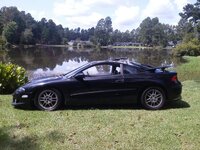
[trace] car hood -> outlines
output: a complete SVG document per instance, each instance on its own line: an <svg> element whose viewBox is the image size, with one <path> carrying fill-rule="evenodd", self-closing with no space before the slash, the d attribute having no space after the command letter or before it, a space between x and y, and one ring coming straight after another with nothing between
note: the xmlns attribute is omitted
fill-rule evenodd
<svg viewBox="0 0 200 150"><path fill-rule="evenodd" d="M59 80L62 80L63 78L63 76L57 76L55 77L47 77L39 79L32 80L30 83L42 83L51 82Z"/></svg>
<svg viewBox="0 0 200 150"><path fill-rule="evenodd" d="M57 76L55 77L47 77L39 79L35 79L31 81L30 81L26 84L23 86L28 87L36 85L43 85L43 84L55 82L60 81L65 77L61 76Z"/></svg>

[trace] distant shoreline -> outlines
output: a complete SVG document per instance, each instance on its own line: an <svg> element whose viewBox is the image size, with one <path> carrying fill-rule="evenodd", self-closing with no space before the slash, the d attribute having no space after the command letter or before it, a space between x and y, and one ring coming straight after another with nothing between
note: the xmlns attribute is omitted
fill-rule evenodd
<svg viewBox="0 0 200 150"><path fill-rule="evenodd" d="M36 44L36 46L40 46L49 47L75 47L77 46L65 45L55 45L41 44Z"/></svg>
<svg viewBox="0 0 200 150"><path fill-rule="evenodd" d="M151 47L139 46L114 46L111 45L107 46L101 46L98 48L107 49L173 49L171 48L164 48L159 46L155 47ZM55 45L41 44L37 44L35 45L13 45L10 47L15 48L21 48L19 47L28 48L40 46L43 47L50 47L65 48L75 48L78 46L68 45ZM90 47L92 48L96 48L95 45L94 47ZM86 47L88 46L84 47L82 48L88 48Z"/></svg>
<svg viewBox="0 0 200 150"><path fill-rule="evenodd" d="M107 49L111 48L115 49L119 48L124 49L128 48L131 49L152 49L155 47L151 47L139 46L101 46L101 48L109 48Z"/></svg>

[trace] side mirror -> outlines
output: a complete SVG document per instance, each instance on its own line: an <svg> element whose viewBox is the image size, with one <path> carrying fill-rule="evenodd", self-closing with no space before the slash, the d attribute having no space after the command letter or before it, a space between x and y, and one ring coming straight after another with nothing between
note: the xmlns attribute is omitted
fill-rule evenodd
<svg viewBox="0 0 200 150"><path fill-rule="evenodd" d="M81 72L77 74L74 76L77 80L84 80L82 79L86 76Z"/></svg>

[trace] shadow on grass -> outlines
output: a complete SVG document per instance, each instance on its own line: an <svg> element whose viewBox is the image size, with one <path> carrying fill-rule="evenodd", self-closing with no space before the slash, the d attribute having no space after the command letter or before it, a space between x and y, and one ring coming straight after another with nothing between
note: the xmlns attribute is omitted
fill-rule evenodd
<svg viewBox="0 0 200 150"><path fill-rule="evenodd" d="M188 108L190 107L189 103L185 102L187 101L180 100L178 101L174 101L170 102L166 105L164 109L175 109Z"/></svg>
<svg viewBox="0 0 200 150"><path fill-rule="evenodd" d="M110 110L108 109L113 110L121 110L119 109L130 110L136 109L140 110L138 109L143 109L140 105L134 104L135 105L131 104L125 104L121 105L73 105L65 107L60 108L63 110L89 110L96 109L105 110L107 109Z"/></svg>
<svg viewBox="0 0 200 150"><path fill-rule="evenodd" d="M57 142L64 143L65 135L66 134L56 131L56 130L49 132L46 133L41 137L36 138L36 136L29 136L19 137L19 134L17 137L12 131L13 129L17 130L17 129L19 130L24 127L24 124L21 124L19 128L19 126L13 126L0 128L0 150L36 150L40 149L40 147L38 143L37 144L37 140L38 142L42 139L48 141L49 143L53 143ZM23 135L22 133L21 135Z"/></svg>
<svg viewBox="0 0 200 150"><path fill-rule="evenodd" d="M22 149L20 150L26 149L33 150L37 150L39 149L39 145L35 142L37 140L33 137L29 136L27 136L20 138L16 136L12 133L11 135L9 130L11 130L15 127L2 127L4 128L0 128L0 148L1 150L8 149Z"/></svg>
<svg viewBox="0 0 200 150"><path fill-rule="evenodd" d="M134 104L115 105L97 105L81 106L69 106L61 108L63 110L88 110L97 109L104 110L108 109L113 110L121 110L119 109L126 110L141 110L145 109L140 105L142 104L138 104L134 103ZM191 106L186 102L182 100L178 100L180 101L175 101L167 103L166 106L162 109L161 110L171 109L175 109L188 108Z"/></svg>
<svg viewBox="0 0 200 150"><path fill-rule="evenodd" d="M137 104L130 104L114 105L107 105L101 104L103 105L94 104L80 105L76 104L78 105L71 105L65 106L67 105L63 106L60 106L62 107L57 110L87 110L100 109L104 110L102 109L114 109L112 110L117 109L115 110L120 109L124 109L124 110L128 109L132 110L130 109L143 109L142 106L141 106ZM16 109L27 111L39 111L36 107L22 106L18 107L20 106L16 107L13 108Z"/></svg>
<svg viewBox="0 0 200 150"><path fill-rule="evenodd" d="M144 109L141 105L141 104L134 103L132 104L121 104L105 105L106 104L99 105L95 104L83 105L73 105L63 106L58 110L90 110L97 109L104 110L108 109L113 110L118 110L122 109L127 110L139 110ZM188 108L191 106L188 103L182 100L178 100L180 101L175 101L167 103L165 107L162 109L175 109ZM19 109L27 111L39 111L34 107L19 107L16 109Z"/></svg>
<svg viewBox="0 0 200 150"><path fill-rule="evenodd" d="M52 132L46 134L44 138L48 138L46 139L51 143L56 143L54 142L58 143L56 142L64 143L64 139L66 138L64 133L56 131L55 129L54 131L50 131Z"/></svg>

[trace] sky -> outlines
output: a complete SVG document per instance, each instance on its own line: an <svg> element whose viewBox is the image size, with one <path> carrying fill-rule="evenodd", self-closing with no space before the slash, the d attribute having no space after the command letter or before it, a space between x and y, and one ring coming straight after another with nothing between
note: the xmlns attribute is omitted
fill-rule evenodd
<svg viewBox="0 0 200 150"><path fill-rule="evenodd" d="M35 20L39 21L43 18L52 19L57 25L60 24L64 27L73 28L73 29L79 27L83 29L87 29L96 26L97 22L101 19L110 16L112 20L113 29L118 29L122 31L136 29L145 18L149 17L153 18L158 17L160 22L165 24L176 25L180 19L179 13L182 12L184 6L189 3L193 4L198 0L0 0L0 8L4 6L16 6L20 11L24 11L31 14Z"/></svg>

